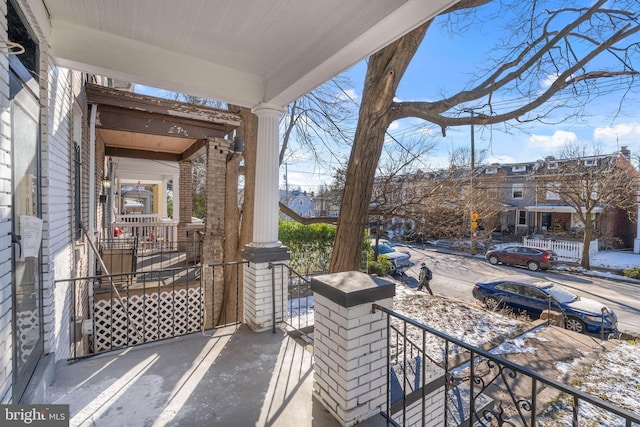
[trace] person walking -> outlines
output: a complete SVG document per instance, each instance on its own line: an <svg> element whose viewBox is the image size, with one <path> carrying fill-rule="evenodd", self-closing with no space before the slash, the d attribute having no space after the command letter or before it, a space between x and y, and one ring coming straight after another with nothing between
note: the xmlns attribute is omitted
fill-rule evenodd
<svg viewBox="0 0 640 427"><path fill-rule="evenodd" d="M419 285L417 290L422 290L422 288L426 288L430 295L434 295L430 287L430 281L432 278L432 273L430 269L426 265L426 263L422 262L419 277Z"/></svg>

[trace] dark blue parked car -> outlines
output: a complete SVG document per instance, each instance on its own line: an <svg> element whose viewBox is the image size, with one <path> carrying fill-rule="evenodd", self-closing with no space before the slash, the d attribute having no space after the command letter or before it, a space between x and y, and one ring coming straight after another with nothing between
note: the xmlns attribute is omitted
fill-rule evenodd
<svg viewBox="0 0 640 427"><path fill-rule="evenodd" d="M599 334L603 325L605 334L617 334L617 317L613 311L597 301L580 297L558 284L550 281L533 277L513 275L497 278L491 278L477 282L472 291L474 297L484 303L486 307L492 310L506 306L536 318L551 305L552 310L564 312L566 328L575 332Z"/></svg>

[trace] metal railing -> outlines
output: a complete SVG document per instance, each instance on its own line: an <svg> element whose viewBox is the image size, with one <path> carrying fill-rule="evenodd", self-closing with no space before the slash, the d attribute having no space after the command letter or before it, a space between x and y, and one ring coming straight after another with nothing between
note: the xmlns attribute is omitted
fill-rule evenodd
<svg viewBox="0 0 640 427"><path fill-rule="evenodd" d="M105 238L100 240L98 245L100 253L110 274L134 271L149 271L191 266L199 263L201 258L202 238L199 236L189 239L166 242L156 241L150 242L140 238L140 236L135 235L131 237Z"/></svg>
<svg viewBox="0 0 640 427"><path fill-rule="evenodd" d="M387 400L383 415L391 425L425 425L428 419L433 423L434 414L441 414L439 425L496 426L533 426L546 424L579 426L587 424L588 418L598 414L606 425L640 426L640 416L601 399L539 374L499 356L454 338L375 303L372 310L386 313L388 350L387 357Z"/></svg>
<svg viewBox="0 0 640 427"><path fill-rule="evenodd" d="M299 335L309 337L313 330L314 320L314 301L311 286L310 276L303 276L286 264L269 263L269 267L272 271L273 290L272 294L273 302L273 331L275 332L278 319L278 306L283 313L282 322L288 327L289 331Z"/></svg>
<svg viewBox="0 0 640 427"><path fill-rule="evenodd" d="M241 266L247 262L226 263L183 267L177 268L66 279L56 281L57 286L67 286L70 297L69 361L109 351L193 333L216 327L239 323L240 315L238 306L239 298Z"/></svg>

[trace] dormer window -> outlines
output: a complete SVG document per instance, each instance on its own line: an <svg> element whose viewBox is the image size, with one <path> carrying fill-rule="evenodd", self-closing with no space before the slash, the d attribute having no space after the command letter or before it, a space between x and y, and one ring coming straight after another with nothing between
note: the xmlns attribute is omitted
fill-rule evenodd
<svg viewBox="0 0 640 427"><path fill-rule="evenodd" d="M498 170L497 171L497 167L490 167L485 170L486 175L487 174L496 174Z"/></svg>
<svg viewBox="0 0 640 427"><path fill-rule="evenodd" d="M512 166L512 172L522 172L526 171L526 166L520 165L522 166Z"/></svg>
<svg viewBox="0 0 640 427"><path fill-rule="evenodd" d="M587 166L593 166L597 165L597 160L595 159L588 159L584 161L584 165Z"/></svg>
<svg viewBox="0 0 640 427"><path fill-rule="evenodd" d="M558 162L551 162L547 164L547 169L557 169L558 167Z"/></svg>

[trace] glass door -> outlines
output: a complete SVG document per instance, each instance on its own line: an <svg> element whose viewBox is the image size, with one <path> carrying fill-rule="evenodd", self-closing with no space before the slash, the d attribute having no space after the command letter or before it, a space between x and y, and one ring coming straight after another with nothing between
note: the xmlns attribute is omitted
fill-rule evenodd
<svg viewBox="0 0 640 427"><path fill-rule="evenodd" d="M13 391L15 404L19 401L34 371L38 361L43 352L42 293L40 268L41 260L40 239L33 237L37 230L41 215L40 200L39 127L40 110L36 95L37 85L28 75L21 72L19 61L11 60L10 86L11 90L12 168L12 268L14 360Z"/></svg>

